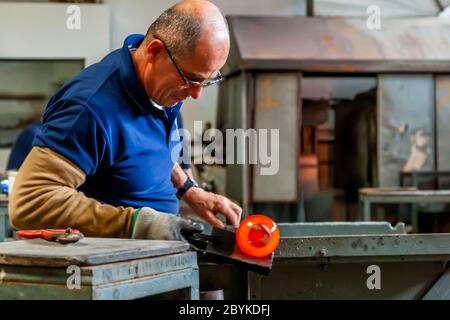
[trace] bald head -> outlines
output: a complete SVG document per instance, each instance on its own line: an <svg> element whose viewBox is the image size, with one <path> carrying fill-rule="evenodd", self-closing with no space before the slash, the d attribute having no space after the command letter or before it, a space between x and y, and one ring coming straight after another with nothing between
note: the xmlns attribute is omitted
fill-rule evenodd
<svg viewBox="0 0 450 320"><path fill-rule="evenodd" d="M228 53L229 47L229 33L226 21L219 9L213 4L206 0L185 0L176 4L160 15L157 19L150 27L146 36L146 41L153 39L152 35L155 34L162 38L169 49L179 58L188 59L197 51L199 45L204 50L215 48L217 50Z"/></svg>
<svg viewBox="0 0 450 320"><path fill-rule="evenodd" d="M214 15L216 18L222 16L219 9L213 4L209 1L205 0L185 0L179 2L171 7L177 10L181 10L194 16L198 17L202 17L205 19Z"/></svg>

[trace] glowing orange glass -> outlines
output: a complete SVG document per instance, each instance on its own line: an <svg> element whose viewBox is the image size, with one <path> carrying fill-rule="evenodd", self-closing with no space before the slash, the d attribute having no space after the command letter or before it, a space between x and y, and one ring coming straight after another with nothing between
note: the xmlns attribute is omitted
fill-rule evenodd
<svg viewBox="0 0 450 320"><path fill-rule="evenodd" d="M236 233L236 242L241 251L253 257L264 257L270 254L275 250L279 243L280 238L279 229L273 220L266 216L262 215L252 215L243 220Z"/></svg>

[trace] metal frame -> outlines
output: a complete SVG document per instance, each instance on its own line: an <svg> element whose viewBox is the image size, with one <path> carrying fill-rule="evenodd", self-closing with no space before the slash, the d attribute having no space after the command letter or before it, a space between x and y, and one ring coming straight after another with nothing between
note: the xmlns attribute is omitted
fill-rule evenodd
<svg viewBox="0 0 450 320"><path fill-rule="evenodd" d="M363 221L371 221L371 204L377 203L382 204L394 203L396 204L407 203L411 204L424 203L450 203L450 190L418 190L415 188L361 188L359 192L360 202L362 207L363 217ZM412 216L413 233L418 231L418 214L413 205Z"/></svg>
<svg viewBox="0 0 450 320"><path fill-rule="evenodd" d="M446 177L450 178L450 171L449 171L430 170L432 171L422 171L404 172L400 172L399 174L399 178L400 186L404 187L408 186L418 187L419 179L419 178L423 177L432 178ZM407 179L410 178L411 180L411 184L409 185L406 183L406 179Z"/></svg>

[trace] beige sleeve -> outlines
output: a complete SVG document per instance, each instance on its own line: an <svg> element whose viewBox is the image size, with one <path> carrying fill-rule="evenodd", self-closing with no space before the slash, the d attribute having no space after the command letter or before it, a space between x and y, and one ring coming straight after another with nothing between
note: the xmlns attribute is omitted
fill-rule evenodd
<svg viewBox="0 0 450 320"><path fill-rule="evenodd" d="M85 173L68 159L48 148L34 147L23 163L15 180L12 193L9 200L9 212L11 225L20 230L26 229L63 228L70 227L80 230L85 236L96 237L106 237L129 238L131 233L131 225L136 209L129 207L115 207L103 204L92 198L88 197L76 189L85 182Z"/></svg>

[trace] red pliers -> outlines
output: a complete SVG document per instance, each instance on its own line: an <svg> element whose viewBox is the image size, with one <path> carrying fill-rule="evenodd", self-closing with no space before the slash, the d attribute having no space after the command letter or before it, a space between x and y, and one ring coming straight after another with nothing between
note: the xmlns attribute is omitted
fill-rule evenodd
<svg viewBox="0 0 450 320"><path fill-rule="evenodd" d="M61 243L61 244L74 243L78 241L84 237L82 233L75 229L68 228L66 229L52 229L30 230L25 230L17 231L16 234L17 236L25 238L41 238L50 241Z"/></svg>

